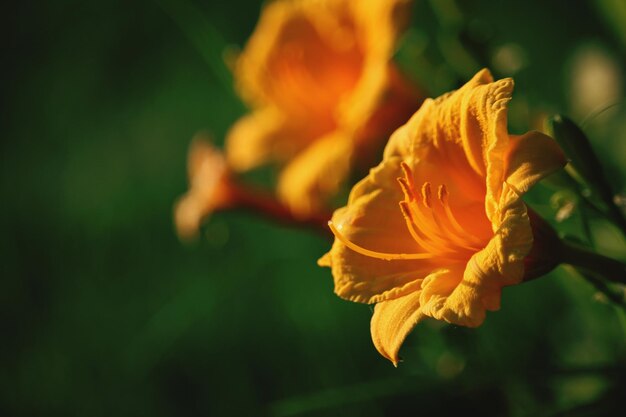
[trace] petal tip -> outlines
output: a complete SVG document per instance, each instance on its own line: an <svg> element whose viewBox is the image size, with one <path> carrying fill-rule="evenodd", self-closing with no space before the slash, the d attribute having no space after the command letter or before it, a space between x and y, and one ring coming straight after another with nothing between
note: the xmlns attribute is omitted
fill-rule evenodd
<svg viewBox="0 0 626 417"><path fill-rule="evenodd" d="M198 237L199 233L200 221L201 214L198 212L197 205L193 203L193 198L187 194L178 199L173 206L173 217L176 233L180 240L187 243L195 241Z"/></svg>
<svg viewBox="0 0 626 417"><path fill-rule="evenodd" d="M485 84L492 83L494 79L489 69L488 68L484 68L479 71L476 74L473 78L475 81L479 81L481 84Z"/></svg>
<svg viewBox="0 0 626 417"><path fill-rule="evenodd" d="M325 254L317 260L317 265L321 267L331 267L331 257L330 252L328 252Z"/></svg>

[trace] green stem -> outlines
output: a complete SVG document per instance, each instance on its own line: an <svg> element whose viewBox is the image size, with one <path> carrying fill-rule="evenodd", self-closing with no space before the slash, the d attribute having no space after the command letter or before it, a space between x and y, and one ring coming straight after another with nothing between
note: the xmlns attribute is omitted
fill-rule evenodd
<svg viewBox="0 0 626 417"><path fill-rule="evenodd" d="M568 264L599 275L608 280L617 283L626 284L626 264L620 261L615 260L579 247L567 242L563 242L561 253L561 261Z"/></svg>

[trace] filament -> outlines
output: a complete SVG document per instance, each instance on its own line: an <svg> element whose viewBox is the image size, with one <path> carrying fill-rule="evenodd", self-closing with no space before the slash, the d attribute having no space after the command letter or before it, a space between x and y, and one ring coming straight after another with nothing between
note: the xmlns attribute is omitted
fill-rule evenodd
<svg viewBox="0 0 626 417"><path fill-rule="evenodd" d="M437 252L438 248L421 232L417 226L413 213L410 206L408 202L402 200L399 204L407 225L410 234L417 243L423 248L431 252Z"/></svg>
<svg viewBox="0 0 626 417"><path fill-rule="evenodd" d="M434 255L429 253L414 253L410 254L400 253L386 253L370 250L362 247L348 240L335 226L332 221L328 221L328 226L339 241L352 250L366 256L384 260L415 260L430 259L434 257Z"/></svg>
<svg viewBox="0 0 626 417"><path fill-rule="evenodd" d="M448 198L448 191L446 185L440 185L438 192L438 197L444 210L446 216L448 220L452 226L456 231L458 233L462 235L466 235L467 233L457 220L452 211L449 205Z"/></svg>

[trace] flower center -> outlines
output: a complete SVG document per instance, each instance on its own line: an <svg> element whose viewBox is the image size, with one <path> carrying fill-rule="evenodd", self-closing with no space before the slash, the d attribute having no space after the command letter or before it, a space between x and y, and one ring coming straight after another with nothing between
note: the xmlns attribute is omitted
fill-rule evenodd
<svg viewBox="0 0 626 417"><path fill-rule="evenodd" d="M336 123L336 108L343 98L353 90L362 75L364 56L356 37L356 30L352 22L331 21L336 36L319 33L319 29L308 18L300 17L287 23L281 35L280 43L269 64L272 80L273 96L276 101L288 114L308 120L315 120L313 128L325 131L332 129Z"/></svg>
<svg viewBox="0 0 626 417"><path fill-rule="evenodd" d="M465 230L455 216L450 206L448 189L444 183L438 186L436 198L432 196L431 182L424 182L419 192L417 192L412 171L404 161L401 165L404 173L404 177L397 178L405 197L399 204L410 234L419 246L425 251L438 257L453 258L468 258L483 246L482 240Z"/></svg>
<svg viewBox="0 0 626 417"><path fill-rule="evenodd" d="M409 166L404 161L401 165L405 176L397 179L403 191L405 199L399 203L403 215L409 232L419 247L418 251L406 253L389 253L376 251L365 248L349 240L342 232L342 224L335 224L330 220L328 224L335 237L348 248L365 256L386 260L425 260L432 259L467 260L484 246L482 239L465 230L455 216L450 206L448 190L445 184L439 185L436 198L433 198L430 182L424 182L418 194L416 190L413 174Z"/></svg>

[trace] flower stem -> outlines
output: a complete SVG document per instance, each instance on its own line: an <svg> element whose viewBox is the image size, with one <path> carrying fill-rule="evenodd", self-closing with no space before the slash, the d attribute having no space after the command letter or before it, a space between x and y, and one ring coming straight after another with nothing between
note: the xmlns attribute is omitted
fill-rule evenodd
<svg viewBox="0 0 626 417"><path fill-rule="evenodd" d="M561 253L561 261L568 264L599 275L608 280L617 283L626 284L626 264L622 262L590 251L574 245L568 242L563 242Z"/></svg>
<svg viewBox="0 0 626 417"><path fill-rule="evenodd" d="M333 237L327 224L333 213L316 213L306 216L298 216L284 204L272 195L262 191L237 183L231 185L234 203L232 208L239 208L247 210L255 214L261 215L273 221L290 226L305 227L316 230L329 237Z"/></svg>

